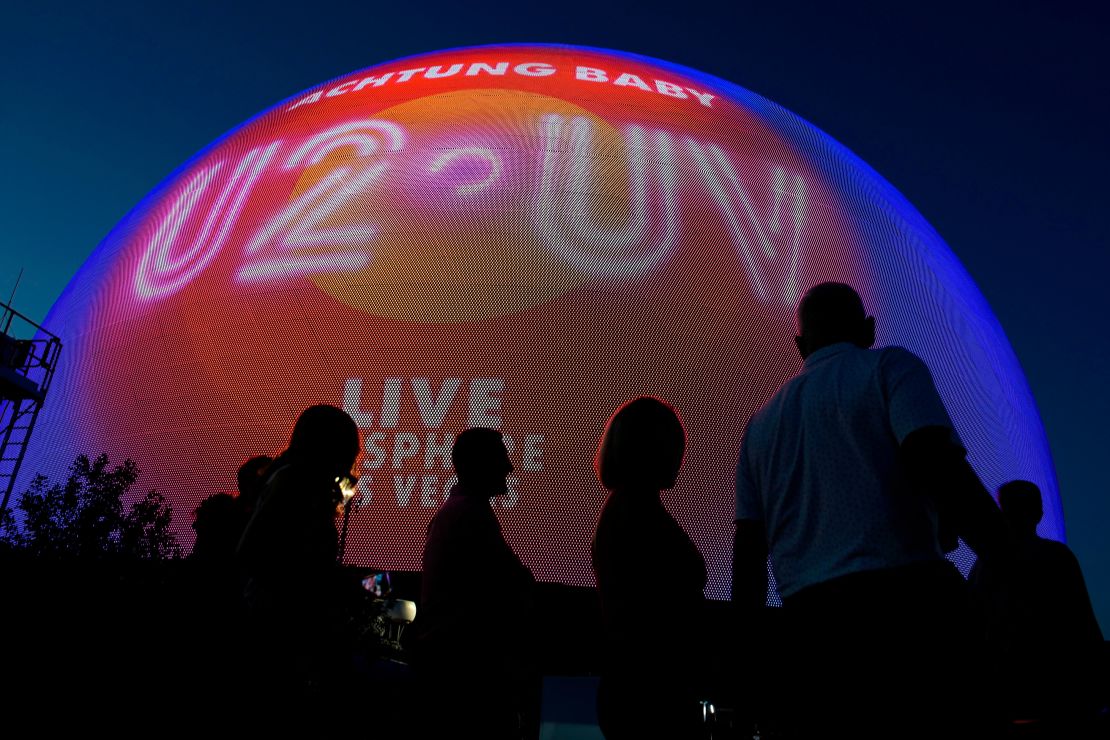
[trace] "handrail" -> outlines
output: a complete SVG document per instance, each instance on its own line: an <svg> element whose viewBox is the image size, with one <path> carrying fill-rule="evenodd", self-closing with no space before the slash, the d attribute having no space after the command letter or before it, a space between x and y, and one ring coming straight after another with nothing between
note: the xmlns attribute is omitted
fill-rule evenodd
<svg viewBox="0 0 1110 740"><path fill-rule="evenodd" d="M49 338L60 340L58 336L44 327L23 314L17 311L8 304L0 302L0 307L3 311L2 318L0 318L0 324L3 324L2 334L6 335L10 335L11 327L14 319L18 318L27 323L37 331L46 334Z"/></svg>

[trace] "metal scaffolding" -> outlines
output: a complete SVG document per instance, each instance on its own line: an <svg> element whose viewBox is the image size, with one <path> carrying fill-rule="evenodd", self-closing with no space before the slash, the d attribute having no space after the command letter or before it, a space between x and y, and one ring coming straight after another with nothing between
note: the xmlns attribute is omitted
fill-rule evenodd
<svg viewBox="0 0 1110 740"><path fill-rule="evenodd" d="M16 311L9 305L0 303L0 407L0 487L3 491L0 515L6 510L37 419L43 405L56 369L62 346L60 338ZM31 336L22 339L18 335Z"/></svg>

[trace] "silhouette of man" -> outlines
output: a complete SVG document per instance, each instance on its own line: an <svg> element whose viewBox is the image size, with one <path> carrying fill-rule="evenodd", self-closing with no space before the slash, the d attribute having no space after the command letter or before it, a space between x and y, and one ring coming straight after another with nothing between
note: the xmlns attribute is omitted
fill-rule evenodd
<svg viewBox="0 0 1110 740"><path fill-rule="evenodd" d="M534 578L505 541L490 500L507 492L507 477L513 469L500 431L473 427L457 435L451 454L458 482L429 524L422 559L422 597L416 625L417 657L432 691L443 703L435 719L443 724L444 736L517 737L521 695L530 693L531 687L522 687L523 670L516 655L520 648L520 635L525 632Z"/></svg>
<svg viewBox="0 0 1110 740"><path fill-rule="evenodd" d="M972 569L969 580L974 605L984 627L989 648L999 667L999 681L1006 693L1007 713L1013 719L1078 720L1098 708L1096 691L1102 688L1090 677L1103 675L1095 666L1104 642L1077 559L1065 544L1037 536L1036 529L1044 514L1041 491L1033 482L1018 480L1001 485L997 497L1008 527L1009 558L980 559Z"/></svg>
<svg viewBox="0 0 1110 740"><path fill-rule="evenodd" d="M965 584L944 556L938 533L938 516L945 517L975 550L990 551L1002 540L1001 516L970 466L925 363L899 346L872 351L876 327L855 290L842 283L822 283L808 291L799 305L797 347L804 365L748 423L738 463L733 600L744 607L762 607L766 596L768 555L799 652L794 670L802 736L848 728L855 735L905 736L913 731L953 733L949 723L960 710L952 704L952 670L968 648L964 643ZM946 687L935 677L944 671Z"/></svg>

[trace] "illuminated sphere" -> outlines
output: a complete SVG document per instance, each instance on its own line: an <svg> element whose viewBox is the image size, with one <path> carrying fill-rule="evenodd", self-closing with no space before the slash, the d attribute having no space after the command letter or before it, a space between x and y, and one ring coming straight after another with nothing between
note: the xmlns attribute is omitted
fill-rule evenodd
<svg viewBox="0 0 1110 740"><path fill-rule="evenodd" d="M509 542L540 580L592 584L587 548L604 498L591 464L606 419L621 402L643 394L662 397L679 409L690 439L683 472L663 501L698 544L710 567L709 596L727 597L737 452L745 422L801 364L792 344L798 296L818 281L834 279L855 285L878 322L879 343L905 346L926 360L975 467L991 490L1011 478L1032 479L1046 494L1042 534L1062 539L1063 521L1046 437L1018 362L981 293L936 232L890 184L821 131L752 92L694 70L637 55L571 46L511 45L448 50L380 64L295 95L228 133L177 170L120 222L72 280L45 323L65 340L62 362L21 474L61 473L77 453L132 457L142 470L138 490L159 489L175 508L175 529L188 549L192 510L209 493L234 490L235 470L248 456L281 451L297 414L312 403L347 407L362 429L361 492L351 516L346 562L395 570L418 570L426 525L452 483L448 450L455 433L470 425L499 427L512 445L510 493L496 506Z"/></svg>

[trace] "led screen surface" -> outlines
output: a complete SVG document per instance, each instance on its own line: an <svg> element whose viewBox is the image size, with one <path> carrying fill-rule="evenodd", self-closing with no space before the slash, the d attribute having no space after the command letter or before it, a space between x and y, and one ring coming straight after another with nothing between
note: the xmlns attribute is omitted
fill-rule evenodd
<svg viewBox="0 0 1110 740"><path fill-rule="evenodd" d="M175 527L186 548L191 544L190 513L205 495L234 488L234 471L247 456L280 451L298 412L310 404L331 403L346 408L361 426L360 496L351 517L346 562L387 569L418 570L426 525L452 484L448 449L457 431L474 424L504 432L515 470L497 509L509 542L540 580L592 585L587 547L604 498L591 462L605 420L623 400L658 394L679 408L690 438L680 483L663 500L707 558L711 597L728 597L736 454L745 422L801 364L792 344L796 300L813 283L834 278L855 285L878 320L880 343L904 345L927 360L976 468L990 488L1018 476L1036 481L1047 495L1042 534L1062 538L1063 524L1046 438L1018 363L984 299L938 235L890 185L832 139L778 106L730 83L673 64L618 52L565 46L511 45L448 50L377 65L295 95L229 133L173 173L113 230L69 285L45 323L67 343L22 473L60 472L77 453L132 457L143 471L140 488L161 490L175 508Z"/></svg>

